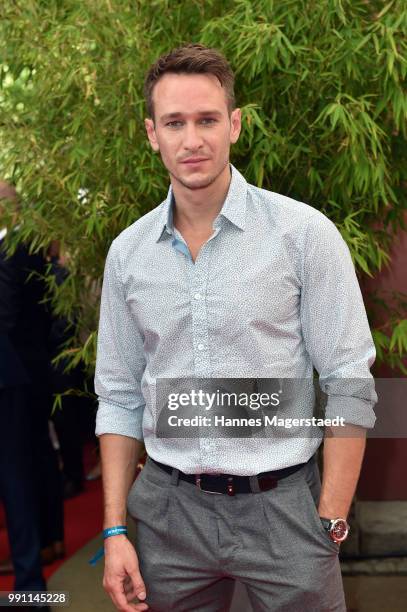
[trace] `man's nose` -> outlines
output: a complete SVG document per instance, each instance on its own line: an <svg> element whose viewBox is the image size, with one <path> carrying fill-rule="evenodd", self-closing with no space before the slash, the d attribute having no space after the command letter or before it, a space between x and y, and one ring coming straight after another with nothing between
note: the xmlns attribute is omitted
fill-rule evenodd
<svg viewBox="0 0 407 612"><path fill-rule="evenodd" d="M202 146L203 142L202 138L199 133L195 125L190 125L186 127L184 142L184 147L189 150L197 150Z"/></svg>

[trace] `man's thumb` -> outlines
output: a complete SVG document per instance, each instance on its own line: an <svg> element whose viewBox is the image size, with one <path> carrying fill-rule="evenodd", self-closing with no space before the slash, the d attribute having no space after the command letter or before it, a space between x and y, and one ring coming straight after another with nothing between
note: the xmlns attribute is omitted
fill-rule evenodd
<svg viewBox="0 0 407 612"><path fill-rule="evenodd" d="M146 598L146 589L143 581L139 572L135 571L131 573L131 578L133 585L133 590L135 593L138 599L143 600Z"/></svg>

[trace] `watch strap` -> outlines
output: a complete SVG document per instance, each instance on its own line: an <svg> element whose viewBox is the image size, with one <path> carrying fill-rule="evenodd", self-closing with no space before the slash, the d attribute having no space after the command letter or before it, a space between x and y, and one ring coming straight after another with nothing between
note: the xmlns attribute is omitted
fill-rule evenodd
<svg viewBox="0 0 407 612"><path fill-rule="evenodd" d="M333 520L322 517L320 517L321 522L323 526L326 530L329 530L331 526L332 521Z"/></svg>

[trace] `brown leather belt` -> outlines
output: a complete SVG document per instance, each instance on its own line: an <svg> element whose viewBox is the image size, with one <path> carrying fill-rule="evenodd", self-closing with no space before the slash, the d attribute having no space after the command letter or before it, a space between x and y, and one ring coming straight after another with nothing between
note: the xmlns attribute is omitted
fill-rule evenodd
<svg viewBox="0 0 407 612"><path fill-rule="evenodd" d="M250 493L263 492L271 489L277 487L278 481L294 473L306 465L306 462L278 470L260 473L255 476L244 476L224 474L186 474L172 467L154 460L150 455L150 460L163 470L172 475L175 469L178 473L178 478L196 486L201 490L208 493L233 495L243 493Z"/></svg>

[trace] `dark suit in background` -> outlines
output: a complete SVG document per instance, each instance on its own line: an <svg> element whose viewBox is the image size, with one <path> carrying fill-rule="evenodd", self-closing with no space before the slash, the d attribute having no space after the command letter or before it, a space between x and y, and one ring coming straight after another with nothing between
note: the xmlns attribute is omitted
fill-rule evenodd
<svg viewBox="0 0 407 612"><path fill-rule="evenodd" d="M50 367L47 345L51 321L47 307L41 303L45 294L45 284L39 275L45 274L46 261L40 254L31 255L26 247L20 245L12 257L7 258L5 252L6 237L0 244L0 494L4 501L12 558L16 577L14 590L35 589L45 589L45 584L41 569L40 550L55 540L63 540L63 511L61 479L56 456L49 437L48 420L52 404L52 398L49 387Z"/></svg>

